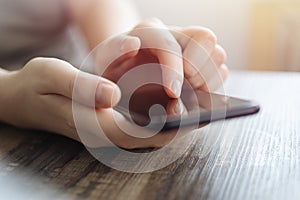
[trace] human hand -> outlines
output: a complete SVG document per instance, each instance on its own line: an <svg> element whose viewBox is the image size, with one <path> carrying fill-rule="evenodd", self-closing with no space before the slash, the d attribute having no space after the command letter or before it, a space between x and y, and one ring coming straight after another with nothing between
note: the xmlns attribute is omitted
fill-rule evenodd
<svg viewBox="0 0 300 200"><path fill-rule="evenodd" d="M68 63L57 59L47 58L35 58L27 63L24 68L19 71L9 73L1 77L1 86L7 86L1 89L1 102L6 102L1 111L0 120L19 127L49 131L59 133L74 139L78 139L74 126L72 111L72 100L91 109L108 108L114 106L119 100L121 95L119 88L112 82L98 76L82 72L80 78L77 77L79 70L75 68ZM73 87L76 77L80 86L74 90L77 94L75 99L73 98Z"/></svg>
<svg viewBox="0 0 300 200"><path fill-rule="evenodd" d="M148 63L158 63L162 65L162 80L166 93L173 98L179 98L183 83L185 79L190 83L193 88L211 92L215 90L222 85L228 74L228 68L224 63L226 59L226 54L223 48L217 44L217 39L213 32L205 28L196 26L183 28L179 27L168 27L157 19L150 19L144 21L139 24L131 31L127 34L118 36L119 41L113 45L119 45L119 51L115 52L108 50L107 54L112 55L109 60L101 59L101 53L97 53L97 62L96 73L116 82L129 70L137 66ZM103 52L101 49L112 43L109 40L98 46L99 52Z"/></svg>
<svg viewBox="0 0 300 200"><path fill-rule="evenodd" d="M1 86L7 86L1 88L2 96L1 94L0 101L6 103L1 105L0 121L2 121L23 128L49 131L63 135L81 142L87 146L92 147L99 147L116 145L127 149L150 147L160 147L165 145L176 136L176 131L160 134L147 138L151 133L141 127L136 126L132 124L120 114L111 108L120 100L120 92L117 86L112 82L100 77L80 71L72 66L68 63L57 59L47 58L36 58L27 63L24 68L19 71L8 73L1 77ZM125 132L118 126L129 128L129 133ZM141 137L133 137L131 134L139 133ZM99 123L103 130L102 134L98 127ZM77 131L81 131L86 135L79 135ZM76 122L82 129L77 129ZM108 143L103 134L110 140ZM77 116L75 124L74 114ZM81 116L78 122L78 114ZM74 113L74 109L79 112Z"/></svg>

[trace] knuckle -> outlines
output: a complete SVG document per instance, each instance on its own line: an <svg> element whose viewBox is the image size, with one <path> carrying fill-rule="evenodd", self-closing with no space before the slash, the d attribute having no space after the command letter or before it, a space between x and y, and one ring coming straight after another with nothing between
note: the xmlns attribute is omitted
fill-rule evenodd
<svg viewBox="0 0 300 200"><path fill-rule="evenodd" d="M202 34L208 37L211 37L211 39L216 40L217 40L217 38L215 34L211 29L204 27L202 29L201 27L202 33Z"/></svg>
<svg viewBox="0 0 300 200"><path fill-rule="evenodd" d="M205 28L203 30L203 37L204 37L208 40L214 44L217 44L217 37L211 29Z"/></svg>
<svg viewBox="0 0 300 200"><path fill-rule="evenodd" d="M50 62L48 58L37 57L30 60L25 66L26 70L29 70L30 72L35 74L42 78L47 78L46 74L49 74L47 73L49 70L49 62Z"/></svg>
<svg viewBox="0 0 300 200"><path fill-rule="evenodd" d="M36 72L40 69L40 65L43 63L44 59L45 58L37 57L35 58L34 58L28 61L26 65L24 66L24 70L34 72Z"/></svg>
<svg viewBox="0 0 300 200"><path fill-rule="evenodd" d="M192 33L192 38L197 41L200 41L204 39L208 40L210 42L215 45L217 44L217 37L213 31L211 29L203 27L195 26L191 26L193 27L190 27L186 30L189 30L194 33Z"/></svg>
<svg viewBox="0 0 300 200"><path fill-rule="evenodd" d="M41 63L47 58L39 57L34 57L36 58L32 58L28 63L29 64L34 64Z"/></svg>
<svg viewBox="0 0 300 200"><path fill-rule="evenodd" d="M48 81L49 77L47 59L45 58L38 57L32 59L28 62L27 63L22 70L22 72L26 75L23 77L28 79L26 80L31 83L33 87L39 91L40 88L43 88Z"/></svg>
<svg viewBox="0 0 300 200"><path fill-rule="evenodd" d="M219 65L223 64L226 60L227 56L225 51L220 48L215 48L214 52L212 54L212 59L214 60L215 64Z"/></svg>

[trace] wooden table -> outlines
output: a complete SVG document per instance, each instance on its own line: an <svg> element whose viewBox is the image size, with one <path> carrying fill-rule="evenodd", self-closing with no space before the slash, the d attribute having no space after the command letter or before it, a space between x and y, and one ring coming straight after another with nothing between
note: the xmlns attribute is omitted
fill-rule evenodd
<svg viewBox="0 0 300 200"><path fill-rule="evenodd" d="M167 167L155 172L143 174L131 174L117 171L109 168L100 163L89 154L82 145L66 138L47 133L19 130L4 124L0 125L0 199L83 199L87 198L96 199L220 199L264 199L300 199L300 74L292 73L273 73L233 72L226 85L226 92L233 95L257 100L263 108L258 115L226 121L221 132L216 134L206 134L205 128L198 131L194 145L179 159ZM219 126L219 122L212 125Z"/></svg>

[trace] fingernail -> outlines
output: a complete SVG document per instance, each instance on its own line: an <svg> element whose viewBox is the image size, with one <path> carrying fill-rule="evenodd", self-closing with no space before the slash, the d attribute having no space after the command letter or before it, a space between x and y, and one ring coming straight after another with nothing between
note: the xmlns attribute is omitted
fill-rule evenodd
<svg viewBox="0 0 300 200"><path fill-rule="evenodd" d="M138 48L140 44L140 40L136 37L127 36L122 42L120 50L122 52L130 51L134 50Z"/></svg>
<svg viewBox="0 0 300 200"><path fill-rule="evenodd" d="M177 98L179 98L181 94L181 88L182 86L180 81L179 80L175 80L171 85L171 89L174 94L175 94Z"/></svg>
<svg viewBox="0 0 300 200"><path fill-rule="evenodd" d="M174 112L177 114L182 114L183 112L183 106L181 102L179 101L178 101L175 106L174 108Z"/></svg>
<svg viewBox="0 0 300 200"><path fill-rule="evenodd" d="M98 86L96 93L96 105L102 107L109 107L113 104L113 100L112 98L115 91L116 90L114 86L108 83L100 83Z"/></svg>

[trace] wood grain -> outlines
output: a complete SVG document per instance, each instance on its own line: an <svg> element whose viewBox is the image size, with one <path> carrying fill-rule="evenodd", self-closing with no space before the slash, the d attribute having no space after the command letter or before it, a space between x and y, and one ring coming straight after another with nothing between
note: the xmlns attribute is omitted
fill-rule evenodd
<svg viewBox="0 0 300 200"><path fill-rule="evenodd" d="M294 73L271 73L233 72L226 85L226 92L231 95L258 100L263 109L258 115L236 119L228 120L223 124L219 122L193 132L195 137L192 145L179 160L164 168L151 173L135 174L120 172L105 166L93 158L81 144L63 137L48 133L19 130L4 124L0 124L0 199L143 199L241 199L245 200L256 199L300 199L300 78L300 74ZM106 149L101 149L100 153L105 154ZM222 131L208 131L209 128Z"/></svg>

